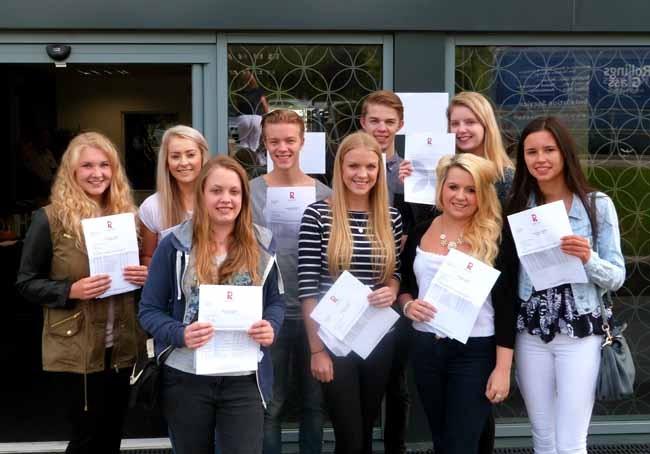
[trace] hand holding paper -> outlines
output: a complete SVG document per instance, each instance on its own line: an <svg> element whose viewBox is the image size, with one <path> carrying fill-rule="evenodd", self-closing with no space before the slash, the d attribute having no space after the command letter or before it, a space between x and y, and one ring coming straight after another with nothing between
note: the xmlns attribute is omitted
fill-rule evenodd
<svg viewBox="0 0 650 454"><path fill-rule="evenodd" d="M426 133L411 134L406 136L405 145L405 159L409 161L411 166L411 173L404 180L405 201L433 205L436 197L436 168L441 157L445 155L455 154L455 134Z"/></svg>
<svg viewBox="0 0 650 454"><path fill-rule="evenodd" d="M265 321L260 322L262 315L262 286L201 285L199 289L199 322L205 322L213 328L213 336L195 350L195 361L197 374L210 374L253 371L257 369L258 358L260 350L260 344L268 342L270 325ZM272 343L273 334L272 328L270 338Z"/></svg>
<svg viewBox="0 0 650 454"><path fill-rule="evenodd" d="M98 297L105 297L130 291L139 288L139 285L135 285L124 277L124 269L130 265L140 265L134 215L129 213L86 219L81 220L89 262L90 275L106 274L110 276L110 287Z"/></svg>
<svg viewBox="0 0 650 454"><path fill-rule="evenodd" d="M520 261L531 280L536 290L542 290L568 283L584 283L588 281L582 260L574 255L568 255L563 251L561 246L563 237L574 237L571 228L565 206L562 201L558 201L536 207L508 216L509 222ZM574 241L570 241L570 245L575 246Z"/></svg>
<svg viewBox="0 0 650 454"><path fill-rule="evenodd" d="M434 305L436 309L435 317L421 325L431 331L457 340L462 343L466 343L472 330L481 308L500 274L499 271L485 264L477 259L455 249L451 249L435 276L428 289L424 299Z"/></svg>

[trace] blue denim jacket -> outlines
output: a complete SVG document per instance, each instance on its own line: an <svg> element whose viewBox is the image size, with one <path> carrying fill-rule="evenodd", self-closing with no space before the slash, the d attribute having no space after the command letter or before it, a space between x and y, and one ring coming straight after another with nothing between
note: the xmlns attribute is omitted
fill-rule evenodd
<svg viewBox="0 0 650 454"><path fill-rule="evenodd" d="M606 194L598 192L589 195L590 199L595 195L596 217L598 228L597 248L593 247L592 229L586 210L578 196L574 194L571 208L568 214L570 223L573 233L589 239L592 248L591 257L584 266L589 282L571 284L577 312L581 315L593 312L600 303L600 299L606 290L617 290L623 285L625 278L625 265L620 245L620 235L617 215L613 202ZM519 271L518 297L523 301L527 301L531 296L533 289L532 281L521 265ZM536 206L533 195L529 201L529 208Z"/></svg>

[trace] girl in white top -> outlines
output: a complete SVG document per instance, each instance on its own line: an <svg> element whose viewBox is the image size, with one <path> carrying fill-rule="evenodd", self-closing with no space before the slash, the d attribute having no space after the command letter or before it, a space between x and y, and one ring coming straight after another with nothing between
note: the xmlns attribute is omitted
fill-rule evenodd
<svg viewBox="0 0 650 454"><path fill-rule="evenodd" d="M193 194L194 184L203 165L207 160L209 156L207 141L200 132L190 127L182 125L177 125L167 130L163 136L158 157L157 172L157 192L146 199L140 207L139 214L143 225L142 232L142 240L141 263L148 266L155 250L162 237L172 228L191 216L193 208Z"/></svg>

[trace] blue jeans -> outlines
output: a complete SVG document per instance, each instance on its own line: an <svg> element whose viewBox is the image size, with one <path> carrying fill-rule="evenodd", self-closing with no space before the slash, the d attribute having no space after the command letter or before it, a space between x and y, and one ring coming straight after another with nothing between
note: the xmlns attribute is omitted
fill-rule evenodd
<svg viewBox="0 0 650 454"><path fill-rule="evenodd" d="M496 349L494 337L470 337L466 345L451 339L437 339L435 335L414 330L411 356L416 384L431 431L436 454L464 454L477 452L481 435L487 423L491 405L485 395L487 381L495 366L496 358Z"/></svg>
<svg viewBox="0 0 650 454"><path fill-rule="evenodd" d="M186 373L163 365L161 385L162 407L163 413L168 422L175 454L215 454L215 449L221 454L262 454L263 405L254 374L243 376L203 376Z"/></svg>
<svg viewBox="0 0 650 454"><path fill-rule="evenodd" d="M322 446L322 427L323 423L322 398L320 385L313 377L310 370L310 356L308 343L303 320L285 319L279 335L271 348L274 372L273 399L268 403L264 423L264 454L280 454L282 450L281 433L282 414L289 399L290 390L295 389L297 393L297 401L300 406L299 435L299 448L301 454L320 454Z"/></svg>

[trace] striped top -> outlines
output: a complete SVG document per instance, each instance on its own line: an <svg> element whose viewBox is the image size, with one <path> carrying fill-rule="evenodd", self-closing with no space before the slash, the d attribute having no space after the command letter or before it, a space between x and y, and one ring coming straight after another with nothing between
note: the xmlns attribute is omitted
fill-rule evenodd
<svg viewBox="0 0 650 454"><path fill-rule="evenodd" d="M311 297L320 299L334 283L329 274L328 268L327 251L332 220L332 214L330 206L324 201L317 201L306 208L301 222L299 238L299 261L298 265L299 295L300 300ZM378 270L373 270L373 256L370 242L367 234L368 212L349 211L348 216L353 238L353 252L349 271L364 284L369 286L374 290L378 285L384 283L379 281L381 274ZM390 207L390 213L397 261L393 277L399 281L401 277L399 272L400 264L399 256L402 232L402 222L401 217L397 209Z"/></svg>

